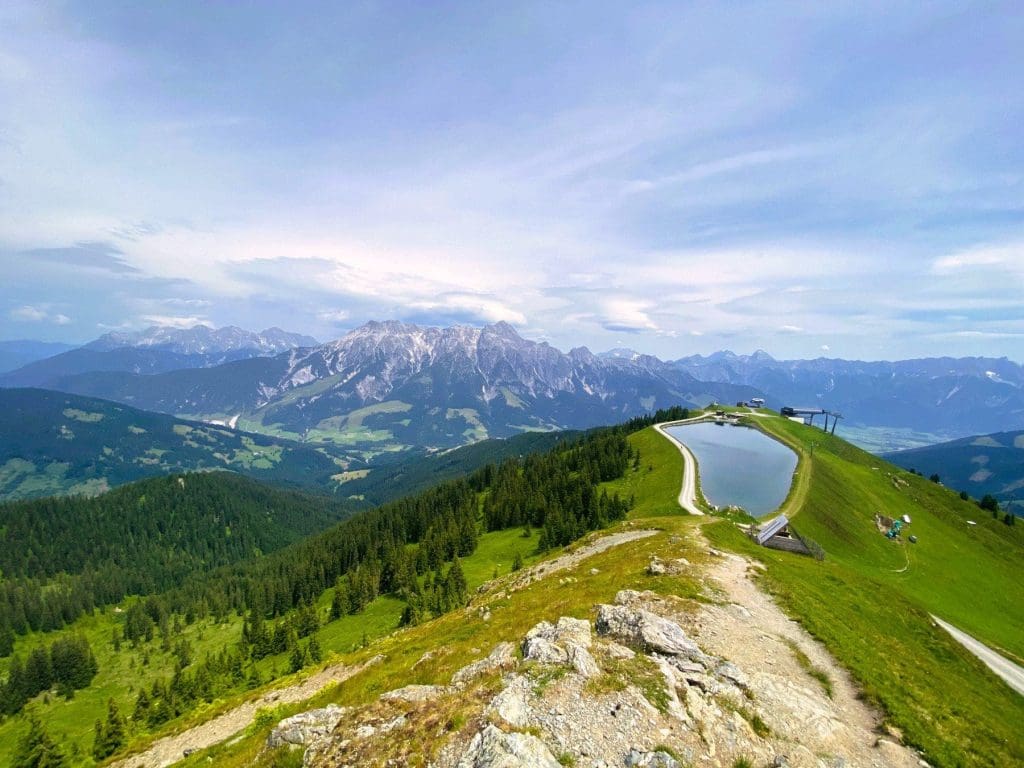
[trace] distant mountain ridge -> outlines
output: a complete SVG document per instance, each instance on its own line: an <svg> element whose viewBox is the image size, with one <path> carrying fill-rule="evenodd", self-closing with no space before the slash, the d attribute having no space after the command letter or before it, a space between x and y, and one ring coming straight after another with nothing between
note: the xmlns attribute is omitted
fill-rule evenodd
<svg viewBox="0 0 1024 768"><path fill-rule="evenodd" d="M825 358L806 360L776 360L762 350L747 356L723 351L706 357L697 355L677 359L672 364L700 380L750 386L765 394L769 407L778 408L784 405L827 408L842 412L852 423L906 428L953 435L973 434L1011 428L1024 428L1024 367L1005 358L928 358L911 360L867 362Z"/></svg>
<svg viewBox="0 0 1024 768"><path fill-rule="evenodd" d="M1011 503L1017 514L1024 514L1024 429L969 437L926 447L885 454L884 458L906 469L914 469L926 476L937 474L944 485L967 493L975 499L990 493L1005 506Z"/></svg>
<svg viewBox="0 0 1024 768"><path fill-rule="evenodd" d="M36 361L62 353L74 348L75 345L56 342L45 342L33 340L10 340L8 341L0 341L0 373L11 371Z"/></svg>
<svg viewBox="0 0 1024 768"><path fill-rule="evenodd" d="M310 336L288 332L274 326L257 333L232 326L216 329L203 325L196 325L190 328L181 328L166 326L152 326L139 332L111 332L85 345L86 348L107 351L124 347L141 348L157 348L185 355L214 355L252 349L264 356L269 356L299 347L317 347L318 341Z"/></svg>
<svg viewBox="0 0 1024 768"><path fill-rule="evenodd" d="M270 328L258 333L231 326L218 329L198 325L188 329L164 326L154 326L139 332L111 332L78 348L35 361L0 376L0 386L53 388L61 389L59 382L68 377L95 372L126 372L148 375L186 369L210 367L234 361L275 355L300 347L314 347L318 342L313 337L287 332L277 328Z"/></svg>
<svg viewBox="0 0 1024 768"><path fill-rule="evenodd" d="M369 456L411 447L446 448L492 436L503 437L530 430L575 429L616 421L673 404L696 406L765 397L769 407L794 406L822 407L843 413L850 436L883 434L879 445L912 444L1005 429L1024 429L1024 368L1004 358L934 358L888 362L847 361L839 359L777 360L762 350L746 356L724 351L667 361L625 348L596 354L582 346L563 352L546 343L524 339L507 322L483 326L424 327L396 321L372 321L327 344L305 346L310 338L269 329L259 335L233 328L154 329L131 337L110 334L86 346L0 376L0 386L37 386L118 401L140 408L195 419L236 423L242 428L298 440L333 443ZM915 433L906 439L888 439L900 430Z"/></svg>
<svg viewBox="0 0 1024 768"><path fill-rule="evenodd" d="M139 408L209 420L230 421L247 430L266 432L295 439L333 442L375 453L415 446L446 448L492 436L501 438L526 431L590 427L680 403L703 404L718 399L728 401L756 395L749 387L715 384L709 386L649 355L627 360L600 358L581 346L565 354L545 343L525 340L506 322L477 328L462 326L440 329L395 322L369 322L338 340L309 349L296 349L273 356L234 361L218 366L145 375L131 372L92 372L58 377L46 383L53 388L127 403Z"/></svg>

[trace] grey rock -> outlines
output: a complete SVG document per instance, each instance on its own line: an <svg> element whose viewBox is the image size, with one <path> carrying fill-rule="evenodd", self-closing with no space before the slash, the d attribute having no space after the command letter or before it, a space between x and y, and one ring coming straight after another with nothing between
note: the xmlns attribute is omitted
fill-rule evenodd
<svg viewBox="0 0 1024 768"><path fill-rule="evenodd" d="M537 636L525 638L523 646L523 659L545 664L564 664L568 662L569 656L567 650L543 637Z"/></svg>
<svg viewBox="0 0 1024 768"><path fill-rule="evenodd" d="M452 685L462 685L479 676L498 670L511 669L516 665L515 646L508 642L502 642L497 645L486 658L468 665L458 670L452 677Z"/></svg>
<svg viewBox="0 0 1024 768"><path fill-rule="evenodd" d="M582 646L577 645L570 647L569 653L571 665L577 673L586 678L591 678L599 676L601 672L600 668L588 650Z"/></svg>
<svg viewBox="0 0 1024 768"><path fill-rule="evenodd" d="M444 686L430 685L409 685L402 688L397 689L381 694L380 699L383 701L402 701L410 703L417 703L432 700L446 693L448 689Z"/></svg>
<svg viewBox="0 0 1024 768"><path fill-rule="evenodd" d="M647 573L650 575L663 575L667 573L667 566L655 556L653 556L647 568Z"/></svg>
<svg viewBox="0 0 1024 768"><path fill-rule="evenodd" d="M596 626L598 633L620 639L649 651L653 651L672 656L698 657L703 655L696 643L675 623L641 608L635 609L620 605L599 605Z"/></svg>
<svg viewBox="0 0 1024 768"><path fill-rule="evenodd" d="M286 744L293 745L307 745L330 734L337 726L347 709L332 704L326 707L298 714L283 720L272 730L267 739L268 747L278 747Z"/></svg>
<svg viewBox="0 0 1024 768"><path fill-rule="evenodd" d="M718 665L714 673L720 678L733 684L740 688L745 690L749 688L749 680L743 672L731 662L725 661Z"/></svg>
<svg viewBox="0 0 1024 768"><path fill-rule="evenodd" d="M515 677L506 688L493 699L488 708L488 712L495 714L511 726L518 728L525 728L530 724L531 706L529 699L529 681L522 677Z"/></svg>
<svg viewBox="0 0 1024 768"><path fill-rule="evenodd" d="M628 768L681 768L681 764L666 752L660 750L652 752L643 752L632 748L626 757L625 764Z"/></svg>
<svg viewBox="0 0 1024 768"><path fill-rule="evenodd" d="M561 617L555 627L556 641L568 646L578 645L589 649L592 641L592 635L589 620Z"/></svg>
<svg viewBox="0 0 1024 768"><path fill-rule="evenodd" d="M585 650L591 646L592 638L589 621L562 616L555 625L545 621L538 623L527 634L523 644L523 653L524 659L545 663L568 663L573 652L577 648Z"/></svg>
<svg viewBox="0 0 1024 768"><path fill-rule="evenodd" d="M560 768L560 764L541 740L529 734L517 733L505 733L493 725L488 725L480 732L476 734L457 764L457 768Z"/></svg>

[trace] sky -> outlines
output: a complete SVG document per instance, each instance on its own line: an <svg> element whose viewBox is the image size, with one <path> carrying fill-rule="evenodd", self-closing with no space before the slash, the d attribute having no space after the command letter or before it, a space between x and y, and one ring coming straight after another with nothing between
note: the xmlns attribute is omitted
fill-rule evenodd
<svg viewBox="0 0 1024 768"><path fill-rule="evenodd" d="M7 1L0 3L0 338L82 342L109 331L158 325L275 326L329 340L373 318L439 325L511 322L522 335L566 349L627 347L668 358L725 349L793 358L824 356L869 359L979 355L1024 358L1024 8L1013 2L648 3L558 2L139 3Z"/></svg>

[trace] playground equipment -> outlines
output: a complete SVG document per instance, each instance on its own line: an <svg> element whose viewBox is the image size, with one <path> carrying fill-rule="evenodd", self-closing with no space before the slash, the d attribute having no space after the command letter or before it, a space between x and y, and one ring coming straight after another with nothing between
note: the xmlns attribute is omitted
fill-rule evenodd
<svg viewBox="0 0 1024 768"><path fill-rule="evenodd" d="M903 525L903 521L898 519L897 519L889 530L886 534L886 537L890 539L894 539L899 536L901 530Z"/></svg>

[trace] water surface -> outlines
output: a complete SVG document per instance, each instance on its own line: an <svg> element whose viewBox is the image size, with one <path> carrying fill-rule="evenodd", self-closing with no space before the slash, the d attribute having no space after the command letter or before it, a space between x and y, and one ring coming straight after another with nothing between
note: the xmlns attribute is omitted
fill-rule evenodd
<svg viewBox="0 0 1024 768"><path fill-rule="evenodd" d="M797 456L791 449L756 429L738 426L702 422L691 424L667 427L666 431L689 448L697 460L701 490L705 499L718 507L734 505L741 507L754 517L761 517L777 510L788 494L797 464Z"/></svg>

